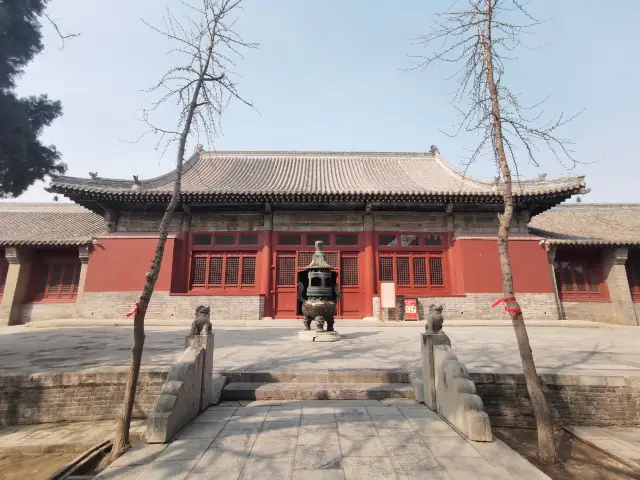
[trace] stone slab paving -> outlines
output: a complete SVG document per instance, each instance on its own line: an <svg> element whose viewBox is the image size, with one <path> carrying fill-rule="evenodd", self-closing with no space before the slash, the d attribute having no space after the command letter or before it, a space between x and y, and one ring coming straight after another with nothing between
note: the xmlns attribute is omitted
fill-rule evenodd
<svg viewBox="0 0 640 480"><path fill-rule="evenodd" d="M466 441L436 414L424 406L402 400L368 401L303 401L228 402L209 409L181 431L173 442L167 445L150 445L140 442L97 477L103 479L214 479L218 480L235 479L303 480L407 479L457 480L480 479L548 479L545 475L518 454L499 441L483 444Z"/></svg>
<svg viewBox="0 0 640 480"><path fill-rule="evenodd" d="M63 423L53 423L33 425L21 425L0 427L0 454L6 454L20 453L25 454L52 453L80 453L115 435L116 425L112 419L106 421ZM146 420L133 420L131 424L130 435L132 439L141 438L146 430Z"/></svg>
<svg viewBox="0 0 640 480"><path fill-rule="evenodd" d="M420 324L403 328L359 326L357 321L337 321L336 328L344 338L339 343L301 343L295 338L300 328L288 326L278 327L277 321L270 321L268 327L229 327L214 325L215 339L214 366L218 369L243 369L257 371L268 371L290 369L373 368L409 370L420 364L420 345L419 334L425 328ZM0 373L11 374L110 368L128 366L132 337L131 327L28 329L20 327L0 327ZM530 327L529 333L536 362L541 373L624 375L640 374L640 336L638 327L576 328L568 327ZM451 338L457 356L473 372L521 372L518 350L512 326L447 326L445 320L445 331ZM144 348L143 367L169 366L179 355L187 329L176 327L148 327Z"/></svg>
<svg viewBox="0 0 640 480"><path fill-rule="evenodd" d="M603 427L581 426L568 426L564 428L573 434L582 441L598 449L640 473L640 427Z"/></svg>

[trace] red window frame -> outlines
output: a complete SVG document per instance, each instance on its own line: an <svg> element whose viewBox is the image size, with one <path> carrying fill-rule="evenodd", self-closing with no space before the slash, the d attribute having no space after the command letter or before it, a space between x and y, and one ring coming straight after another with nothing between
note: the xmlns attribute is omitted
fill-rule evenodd
<svg viewBox="0 0 640 480"><path fill-rule="evenodd" d="M0 299L4 292L6 282L6 278L8 273L8 262L5 256L4 257L4 252L0 251Z"/></svg>
<svg viewBox="0 0 640 480"><path fill-rule="evenodd" d="M626 266L627 276L632 299L634 303L640 303L640 251L630 251Z"/></svg>
<svg viewBox="0 0 640 480"><path fill-rule="evenodd" d="M189 292L237 292L255 289L257 280L257 252L247 252L231 251L225 252L219 251L201 252L192 252L191 265L189 275ZM194 283L194 278L199 259L205 259L204 282ZM214 281L211 274L212 259L218 259L221 261L220 268L219 283ZM229 267L231 264L230 259L237 259L237 267ZM246 278L245 268L249 268L251 273L250 278Z"/></svg>
<svg viewBox="0 0 640 480"><path fill-rule="evenodd" d="M30 290L32 293L30 297L32 302L45 301L74 302L77 296L81 266L80 260L71 256L44 256L36 259L32 273Z"/></svg>
<svg viewBox="0 0 640 480"><path fill-rule="evenodd" d="M378 253L378 258L376 268L379 281L395 281L397 294L430 295L445 295L447 291L447 279L448 277L446 273L444 252L407 251L393 252L382 251ZM440 262L440 273L442 277L442 284L432 282L432 260ZM390 259L392 268L392 276L387 275L383 275L382 266L383 259ZM408 269L408 276L403 276L404 267L398 267L402 264L407 265ZM421 259L424 263L424 267L420 268L416 268L420 263ZM416 271L420 272L423 271L424 279L420 279L421 274Z"/></svg>
<svg viewBox="0 0 640 480"><path fill-rule="evenodd" d="M560 258L554 262L554 270L558 290L558 294L561 300L566 301L582 301L605 300L604 275L602 264L596 261L577 258Z"/></svg>

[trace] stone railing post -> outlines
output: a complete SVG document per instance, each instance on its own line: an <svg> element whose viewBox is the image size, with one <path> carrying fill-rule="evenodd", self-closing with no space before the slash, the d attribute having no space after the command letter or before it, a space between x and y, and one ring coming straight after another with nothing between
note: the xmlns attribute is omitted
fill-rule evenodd
<svg viewBox="0 0 640 480"><path fill-rule="evenodd" d="M436 389L434 363L434 346L439 345L446 345L451 346L451 342L447 335L442 332L436 333L421 333L421 340L422 372L423 379L424 401L425 405L434 411L437 411Z"/></svg>
<svg viewBox="0 0 640 480"><path fill-rule="evenodd" d="M213 367L214 333L204 335L189 335L185 337L185 349L191 347L196 348L200 348L204 350L204 363L202 371L202 379L200 393L200 412L202 412L214 403L213 398L213 377L212 379Z"/></svg>

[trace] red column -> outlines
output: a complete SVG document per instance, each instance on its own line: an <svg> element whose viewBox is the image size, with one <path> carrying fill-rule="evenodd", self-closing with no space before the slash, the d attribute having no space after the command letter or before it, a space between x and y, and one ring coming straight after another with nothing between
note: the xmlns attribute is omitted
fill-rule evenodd
<svg viewBox="0 0 640 480"><path fill-rule="evenodd" d="M264 310L264 316L271 316L272 305L271 292L271 281L272 271L271 267L272 255L272 238L271 231L267 231L262 234L263 240L263 245L261 253L260 272L260 293L264 295L265 299Z"/></svg>
<svg viewBox="0 0 640 480"><path fill-rule="evenodd" d="M366 317L373 317L373 296L375 289L375 267L374 244L373 240L374 238L373 231L365 231L363 235L364 243L364 252L362 256L362 265L361 274L362 290L364 299L363 316Z"/></svg>

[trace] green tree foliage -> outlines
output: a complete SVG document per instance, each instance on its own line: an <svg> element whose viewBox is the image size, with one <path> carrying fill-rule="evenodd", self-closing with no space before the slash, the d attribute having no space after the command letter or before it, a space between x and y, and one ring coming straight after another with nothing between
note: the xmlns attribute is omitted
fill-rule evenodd
<svg viewBox="0 0 640 480"><path fill-rule="evenodd" d="M61 102L49 100L46 95L19 98L14 91L17 79L25 67L43 48L41 30L41 21L48 0L0 0L0 198L20 195L34 182L52 174L63 174L66 170L66 165L60 161L60 154L53 145L44 145L38 138L44 128L62 114Z"/></svg>

